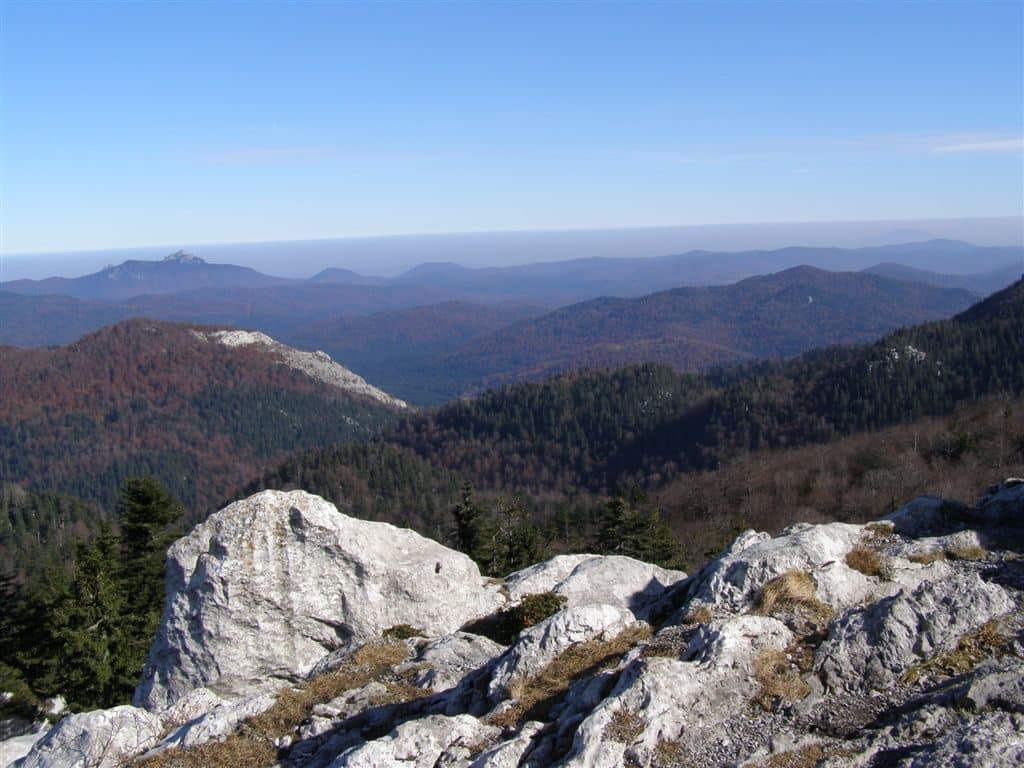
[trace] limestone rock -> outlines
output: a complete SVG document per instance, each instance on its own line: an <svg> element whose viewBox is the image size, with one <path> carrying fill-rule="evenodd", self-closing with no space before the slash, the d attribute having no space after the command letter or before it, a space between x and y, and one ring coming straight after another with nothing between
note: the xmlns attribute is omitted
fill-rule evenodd
<svg viewBox="0 0 1024 768"><path fill-rule="evenodd" d="M277 701L273 694L262 694L234 703L224 702L196 718L181 725L160 743L160 748L177 747L186 748L216 740L222 739L233 732L241 722L268 710Z"/></svg>
<svg viewBox="0 0 1024 768"><path fill-rule="evenodd" d="M641 765L653 756L660 740L681 740L690 744L698 754L703 741L720 736L722 724L739 712L748 710L757 687L752 675L755 660L762 651L784 649L793 639L792 633L779 621L771 617L739 616L715 621L698 629L682 660L662 657L653 657L637 660L625 671L612 694L585 719L577 731L571 754L564 764L575 768L609 768L622 765L628 750ZM633 733L619 733L614 722L623 716L634 722Z"/></svg>
<svg viewBox="0 0 1024 768"><path fill-rule="evenodd" d="M162 728L159 717L147 711L129 706L121 706L106 710L99 710L65 717L35 744L18 768L117 768L126 760L147 750L158 742Z"/></svg>
<svg viewBox="0 0 1024 768"><path fill-rule="evenodd" d="M332 762L330 768L432 768L446 763L451 764L460 757L452 752L464 753L462 764L468 763L469 749L484 741L496 738L500 732L498 728L484 724L470 715L447 717L443 715L432 715L404 723L387 736L367 743L344 752Z"/></svg>
<svg viewBox="0 0 1024 768"><path fill-rule="evenodd" d="M868 691L886 689L914 664L954 647L960 636L1011 609L1014 605L1003 589L996 585L983 582L976 573L959 573L941 581L925 581L912 591L905 591L862 608L851 610L834 622L825 641L817 651L815 664L831 689Z"/></svg>
<svg viewBox="0 0 1024 768"><path fill-rule="evenodd" d="M567 608L596 603L630 609L638 619L647 619L650 608L664 593L667 588L686 578L686 573L666 569L625 556L575 555L562 555L510 575L505 579L504 586L512 601L517 602L529 594L553 591L567 598Z"/></svg>
<svg viewBox="0 0 1024 768"><path fill-rule="evenodd" d="M861 542L863 534L862 526L835 523L826 525L793 525L776 538L750 532L742 535L735 544L693 577L688 594L693 603L714 607L715 611L736 613L751 608L761 588L772 579L792 570L809 572L816 584L819 598L837 610L867 599L878 587L870 578L846 565L845 555Z"/></svg>
<svg viewBox="0 0 1024 768"><path fill-rule="evenodd" d="M454 688L470 673L483 667L502 653L506 648L485 637L465 632L457 632L447 636L419 644L412 659L396 668L397 673L408 671L414 672L413 682L419 687L439 692Z"/></svg>
<svg viewBox="0 0 1024 768"><path fill-rule="evenodd" d="M406 623L435 636L452 632L469 620L493 612L503 601L496 591L485 587L473 560L406 529L348 518L323 499L304 492L264 491L215 513L169 549L167 565L167 606L135 696L135 704L156 709L164 708L198 686L206 686L222 697L239 698L305 676L318 660L334 649L377 636L389 626Z"/></svg>
<svg viewBox="0 0 1024 768"><path fill-rule="evenodd" d="M582 563L599 558L601 556L588 554L576 554L572 555L560 555L508 575L504 580L504 585L511 601L518 602L527 595L548 592L553 590L572 573L574 569Z"/></svg>
<svg viewBox="0 0 1024 768"><path fill-rule="evenodd" d="M628 628L637 624L633 615L628 609L602 604L588 604L579 607L565 609L538 624L523 631L515 643L499 659L494 668L489 685L489 698L493 704L509 696L517 683L533 677L572 645L592 640L611 640Z"/></svg>
<svg viewBox="0 0 1024 768"><path fill-rule="evenodd" d="M49 724L44 721L29 725L27 730L18 732L17 735L12 735L0 741L0 768L7 768L13 765L21 758L28 754L36 743L45 736L49 729Z"/></svg>
<svg viewBox="0 0 1024 768"><path fill-rule="evenodd" d="M525 724L514 738L502 742L484 751L474 759L468 768L517 768L534 744L535 737L544 727L543 723L532 721Z"/></svg>

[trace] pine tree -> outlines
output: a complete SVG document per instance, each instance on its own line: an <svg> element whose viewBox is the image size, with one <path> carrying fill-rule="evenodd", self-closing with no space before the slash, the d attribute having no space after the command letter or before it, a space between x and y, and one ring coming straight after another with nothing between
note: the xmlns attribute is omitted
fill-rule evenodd
<svg viewBox="0 0 1024 768"><path fill-rule="evenodd" d="M167 548L176 536L168 527L183 515L184 510L161 483L151 476L128 480L121 489L118 510L120 529L120 559L119 584L124 594L123 620L124 637L115 666L118 687L130 693L135 687L164 606L164 567Z"/></svg>
<svg viewBox="0 0 1024 768"><path fill-rule="evenodd" d="M491 559L491 526L485 509L476 503L472 486L468 482L462 486L460 501L455 506L452 513L455 520L455 529L453 533L453 547L468 555L484 570Z"/></svg>

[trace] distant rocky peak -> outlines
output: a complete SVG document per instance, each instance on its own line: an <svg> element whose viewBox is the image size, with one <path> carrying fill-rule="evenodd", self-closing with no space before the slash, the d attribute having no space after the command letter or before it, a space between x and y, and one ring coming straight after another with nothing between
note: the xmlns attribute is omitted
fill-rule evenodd
<svg viewBox="0 0 1024 768"><path fill-rule="evenodd" d="M188 253L180 249L175 252L163 258L163 262L168 263L193 264L205 264L206 262L201 258Z"/></svg>

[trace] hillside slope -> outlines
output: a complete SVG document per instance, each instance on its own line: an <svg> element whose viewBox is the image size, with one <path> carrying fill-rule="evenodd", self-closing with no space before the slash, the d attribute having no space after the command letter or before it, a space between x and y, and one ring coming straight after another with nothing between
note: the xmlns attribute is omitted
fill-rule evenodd
<svg viewBox="0 0 1024 768"><path fill-rule="evenodd" d="M726 363L790 356L830 344L866 342L898 327L949 316L969 306L976 298L967 291L932 287L857 273L832 273L809 267L800 267L730 285L705 288L681 288L632 299L599 299L566 307L539 318L523 321L468 345L438 363L438 372L448 372L452 392L472 391L513 381L538 380L562 371L592 367L612 367L641 362L661 362L681 371L695 371Z"/></svg>
<svg viewBox="0 0 1024 768"><path fill-rule="evenodd" d="M3 348L4 375L0 380L0 400L5 404L0 417L0 479L41 489L54 488L88 499L110 503L126 476L154 472L188 506L211 504L264 465L296 450L345 440L370 438L404 406L320 354L300 353L259 335L144 320L131 320L101 330L63 348L46 349Z"/></svg>

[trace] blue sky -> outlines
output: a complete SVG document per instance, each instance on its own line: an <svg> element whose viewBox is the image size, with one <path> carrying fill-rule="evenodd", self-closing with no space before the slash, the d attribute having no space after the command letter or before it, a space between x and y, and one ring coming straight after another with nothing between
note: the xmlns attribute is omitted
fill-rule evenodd
<svg viewBox="0 0 1024 768"><path fill-rule="evenodd" d="M1020 215L1024 203L1024 3L418 3L32 3L0 2L0 93L3 250L6 254L160 244L281 240L411 233L786 221L929 218Z"/></svg>

